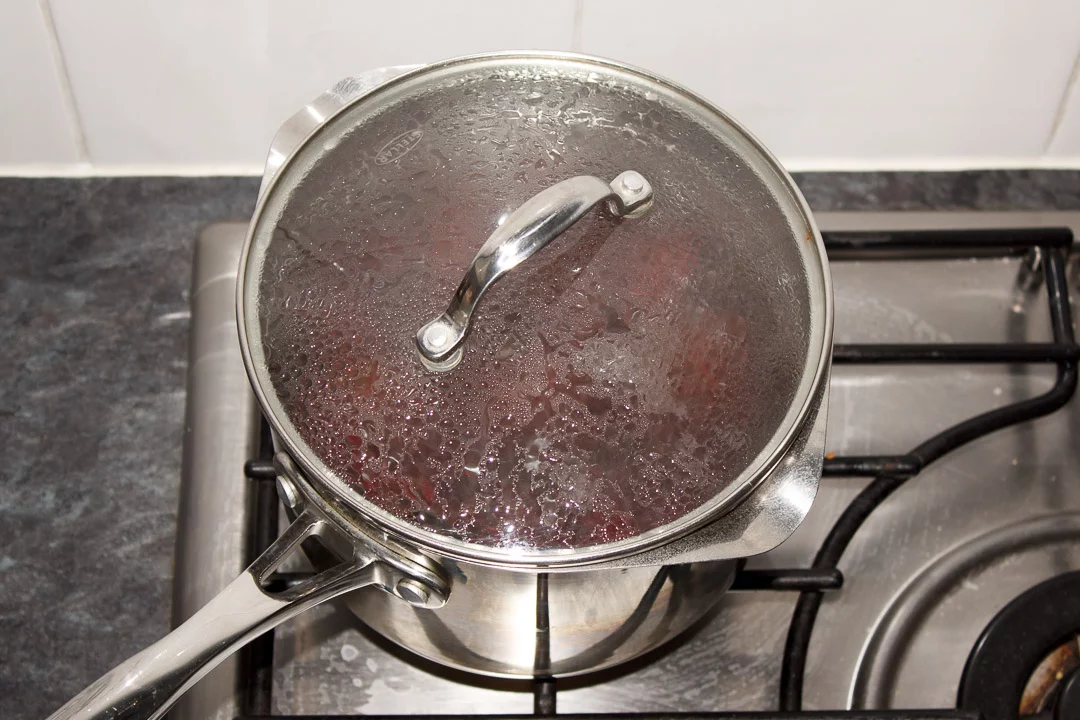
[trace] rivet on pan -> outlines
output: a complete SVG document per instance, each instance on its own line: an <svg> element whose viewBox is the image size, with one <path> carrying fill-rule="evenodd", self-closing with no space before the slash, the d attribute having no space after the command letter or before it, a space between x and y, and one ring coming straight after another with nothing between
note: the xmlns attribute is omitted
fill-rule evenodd
<svg viewBox="0 0 1080 720"><path fill-rule="evenodd" d="M300 496L296 489L290 481L283 477L279 476L276 482L279 497L287 508L294 510L298 508L300 504Z"/></svg>
<svg viewBox="0 0 1080 720"><path fill-rule="evenodd" d="M399 581L396 586L397 594L404 600L415 605L425 605L429 599L430 593L426 587L417 581L405 578Z"/></svg>
<svg viewBox="0 0 1080 720"><path fill-rule="evenodd" d="M644 179L637 173L628 172L623 176L621 183L626 190L633 193L637 193L644 189Z"/></svg>

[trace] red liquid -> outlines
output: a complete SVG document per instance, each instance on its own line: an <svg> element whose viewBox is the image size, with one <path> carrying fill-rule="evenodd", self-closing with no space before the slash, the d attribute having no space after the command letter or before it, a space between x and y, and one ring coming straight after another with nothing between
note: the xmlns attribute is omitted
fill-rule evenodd
<svg viewBox="0 0 1080 720"><path fill-rule="evenodd" d="M491 92L460 101L442 118L425 99L396 108L340 141L330 160L316 166L293 193L265 256L259 314L272 384L300 436L330 469L376 506L419 527L473 543L518 548L575 548L622 540L665 525L704 505L732 483L770 440L790 406L802 371L809 334L809 301L797 243L766 187L738 156L706 132L682 124L670 132L654 102L627 91L610 123L584 126L579 117L592 100L562 113L567 96L553 91L553 104L495 112ZM500 217L558 180L584 173L609 179L631 167L641 170L656 189L656 202L644 218L616 222L595 211L498 282L480 302L460 366L442 375L423 369L414 348L415 331L442 312L474 256ZM423 125L423 139L398 161L375 163L381 145L404 132L402 117ZM513 104L512 82L497 101ZM571 92L592 93L586 83Z"/></svg>

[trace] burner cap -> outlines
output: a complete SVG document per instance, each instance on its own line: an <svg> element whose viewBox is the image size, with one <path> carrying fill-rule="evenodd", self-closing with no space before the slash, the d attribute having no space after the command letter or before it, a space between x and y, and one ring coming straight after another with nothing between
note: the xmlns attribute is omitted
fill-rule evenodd
<svg viewBox="0 0 1080 720"><path fill-rule="evenodd" d="M1019 596L998 613L984 630L967 661L960 687L958 702L960 708L980 711L987 720L1015 720L1020 714L1043 713L1053 708L1055 719L1080 717L1080 670L1068 659L1077 657L1069 646L1075 647L1080 630L1080 572L1070 572L1045 581ZM1029 687L1029 678L1047 662L1063 661L1061 679L1046 684L1032 683L1041 686L1041 691Z"/></svg>
<svg viewBox="0 0 1080 720"><path fill-rule="evenodd" d="M1063 720L1080 717L1080 669L1076 669L1064 684L1057 699L1055 709L1054 720Z"/></svg>

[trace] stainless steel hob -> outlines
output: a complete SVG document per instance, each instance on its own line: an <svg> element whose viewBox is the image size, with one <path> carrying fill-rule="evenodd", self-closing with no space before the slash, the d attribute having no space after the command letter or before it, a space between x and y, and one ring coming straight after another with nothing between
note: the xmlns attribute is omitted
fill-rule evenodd
<svg viewBox="0 0 1080 720"><path fill-rule="evenodd" d="M826 213L816 216L824 233L838 233L830 245L836 297L835 356L828 420L826 475L809 517L790 540L766 555L750 559L741 588L723 597L715 612L677 641L637 661L600 674L557 682L557 713L618 713L776 710L778 706L785 645L800 593L776 587L825 588L841 581L834 571L775 577L764 570L809 568L831 527L876 476L882 493L898 486L867 518L839 558L842 588L821 590L822 602L810 635L802 692L803 709L955 708L968 657L993 618L1013 600L1044 581L1080 568L1080 399L1071 396L1077 354L1064 318L1049 311L1058 279L1070 277L1066 233L1018 241L1022 233L890 235L888 231L1065 228L1080 232L1080 213ZM207 228L198 239L193 280L191 357L174 606L176 620L186 618L236 575L272 531L279 508L263 482L245 477L244 462L259 456L260 421L240 358L235 319L235 282L245 224L222 224ZM347 609L332 603L303 615L203 679L173 711L176 718L227 718L259 714L525 714L551 708L553 685L473 677L412 657L366 630ZM958 447L924 447L925 440L992 409L1009 407L1050 414L990 433ZM788 709L799 673L788 667ZM1004 356L996 343L1032 344ZM944 360L927 343L960 353ZM799 613L811 612L812 594L806 593ZM1043 251L1020 248L1045 242Z"/></svg>

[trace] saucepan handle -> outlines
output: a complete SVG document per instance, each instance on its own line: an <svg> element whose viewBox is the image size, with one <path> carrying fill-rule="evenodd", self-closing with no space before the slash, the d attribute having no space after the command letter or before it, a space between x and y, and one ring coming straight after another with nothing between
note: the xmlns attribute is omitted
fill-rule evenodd
<svg viewBox="0 0 1080 720"><path fill-rule="evenodd" d="M538 251L584 216L597 203L607 200L611 213L618 217L637 217L648 209L653 195L651 185L636 171L625 171L609 183L595 176L578 176L563 181L537 194L508 216L491 235L478 252L444 313L419 329L415 341L422 363L431 370L446 371L456 366L462 358L463 344L472 316L483 293L502 276Z"/></svg>
<svg viewBox="0 0 1080 720"><path fill-rule="evenodd" d="M433 608L444 604L449 590L440 575L429 567L400 556L389 559L393 552L364 537L358 543L355 530L325 511L325 506L301 477L283 473L283 499L298 508L299 514L282 535L245 571L212 600L166 637L114 668L50 716L50 720L148 720L162 717L182 694L233 652L264 632L310 608L339 595L367 586L377 586L417 606ZM265 587L270 574L290 552L309 537L344 534L354 548L354 557L289 589L274 592ZM292 466L286 458L279 458L279 472Z"/></svg>

